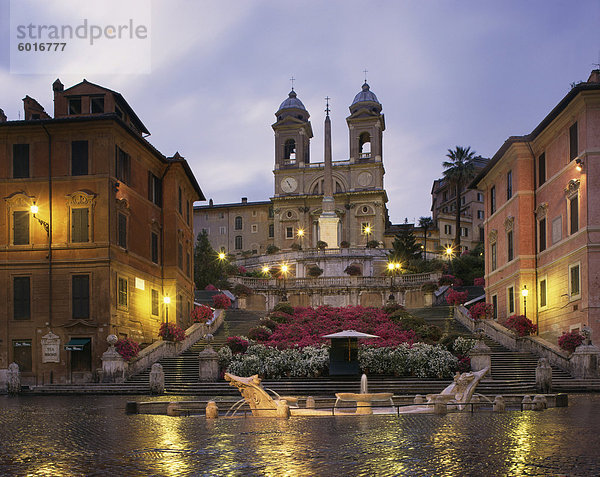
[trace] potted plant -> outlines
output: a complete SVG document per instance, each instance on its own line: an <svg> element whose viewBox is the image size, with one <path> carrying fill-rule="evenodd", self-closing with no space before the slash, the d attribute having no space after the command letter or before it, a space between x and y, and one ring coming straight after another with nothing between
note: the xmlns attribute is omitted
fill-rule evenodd
<svg viewBox="0 0 600 477"><path fill-rule="evenodd" d="M182 328L177 325L173 323L162 323L159 330L158 336L162 338L164 341L177 342L183 341L186 337L185 332Z"/></svg>
<svg viewBox="0 0 600 477"><path fill-rule="evenodd" d="M116 351L122 356L125 361L129 361L137 357L139 353L140 349L139 344L135 341L131 339L127 338L120 338L115 345Z"/></svg>
<svg viewBox="0 0 600 477"><path fill-rule="evenodd" d="M327 248L328 245L327 242L320 240L317 243L317 247L319 250L323 250Z"/></svg>
<svg viewBox="0 0 600 477"><path fill-rule="evenodd" d="M194 308L190 316L192 320L192 322L197 323L205 323L213 318L213 310L209 307L205 305L199 305Z"/></svg>

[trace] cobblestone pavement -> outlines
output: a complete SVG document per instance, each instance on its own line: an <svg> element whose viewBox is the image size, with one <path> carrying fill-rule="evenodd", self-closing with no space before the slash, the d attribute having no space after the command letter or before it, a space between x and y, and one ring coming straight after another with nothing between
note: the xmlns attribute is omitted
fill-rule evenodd
<svg viewBox="0 0 600 477"><path fill-rule="evenodd" d="M59 476L100 475L123 476L144 475L159 476L220 475L243 476L486 476L600 476L600 395L570 396L570 406L538 412L474 413L455 413L444 416L425 415L303 418L286 420L244 418L207 421L203 416L175 417L148 415L125 415L124 406L132 397L108 396L25 397L11 398L0 395L0 475L30 475Z"/></svg>

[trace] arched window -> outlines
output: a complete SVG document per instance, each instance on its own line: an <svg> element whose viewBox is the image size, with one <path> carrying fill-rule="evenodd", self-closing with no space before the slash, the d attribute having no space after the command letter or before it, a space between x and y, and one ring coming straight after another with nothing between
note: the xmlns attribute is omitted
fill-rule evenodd
<svg viewBox="0 0 600 477"><path fill-rule="evenodd" d="M287 162L291 163L295 163L296 157L296 147L295 140L293 139L287 139L284 145L284 160Z"/></svg>
<svg viewBox="0 0 600 477"><path fill-rule="evenodd" d="M359 158L371 158L371 135L367 132L362 132L359 137Z"/></svg>
<svg viewBox="0 0 600 477"><path fill-rule="evenodd" d="M242 217L240 216L236 216L235 219L234 229L237 230L242 230Z"/></svg>
<svg viewBox="0 0 600 477"><path fill-rule="evenodd" d="M243 247L242 236L236 236L235 239L235 249L238 250L242 250Z"/></svg>

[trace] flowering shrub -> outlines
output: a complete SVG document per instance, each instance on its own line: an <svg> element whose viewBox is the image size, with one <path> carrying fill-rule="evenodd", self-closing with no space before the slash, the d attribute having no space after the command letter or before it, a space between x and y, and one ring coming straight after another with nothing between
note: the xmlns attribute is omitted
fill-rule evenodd
<svg viewBox="0 0 600 477"><path fill-rule="evenodd" d="M217 294L212 297L213 301L213 306L218 309L226 309L230 307L231 305L231 300L224 294Z"/></svg>
<svg viewBox="0 0 600 477"><path fill-rule="evenodd" d="M243 266L239 266L237 270L237 273L240 275L245 275L247 273L247 269Z"/></svg>
<svg viewBox="0 0 600 477"><path fill-rule="evenodd" d="M199 305L194 308L190 316L193 322L198 323L205 323L213 318L213 310L209 307L205 305Z"/></svg>
<svg viewBox="0 0 600 477"><path fill-rule="evenodd" d="M399 310L404 310L403 306L395 302L387 304L383 307L383 309L387 314L391 314Z"/></svg>
<svg viewBox="0 0 600 477"><path fill-rule="evenodd" d="M516 332L518 336L526 336L536 332L538 327L534 324L527 318L523 315L511 315L503 324L507 328L512 330Z"/></svg>
<svg viewBox="0 0 600 477"><path fill-rule="evenodd" d="M466 302L468 296L468 292L459 292L453 289L448 292L446 296L446 300L449 305L458 305L462 304Z"/></svg>
<svg viewBox="0 0 600 477"><path fill-rule="evenodd" d="M289 322L292 317L293 316L282 311L274 311L269 314L269 318L276 323L285 323Z"/></svg>
<svg viewBox="0 0 600 477"><path fill-rule="evenodd" d="M249 376L256 374L264 378L273 379L285 377L316 377L324 373L327 369L329 361L329 351L327 346L314 347L308 346L302 349L294 348L281 350L259 344L250 346L245 354L240 354L229 357L223 352L224 361L229 358L227 371L237 376Z"/></svg>
<svg viewBox="0 0 600 477"><path fill-rule="evenodd" d="M321 250L322 250L326 249L328 245L327 242L320 240L317 243L317 248Z"/></svg>
<svg viewBox="0 0 600 477"><path fill-rule="evenodd" d="M365 372L372 374L392 374L398 376L402 376L408 374L407 360L410 349L409 344L402 344L396 347L385 347L363 346L359 348L358 355L360 368Z"/></svg>
<svg viewBox="0 0 600 477"><path fill-rule="evenodd" d="M485 287L485 279L482 277L478 277L480 278L474 278L474 286L483 287Z"/></svg>
<svg viewBox="0 0 600 477"><path fill-rule="evenodd" d="M158 336L162 338L163 340L176 342L183 341L186 337L185 332L182 328L177 325L173 323L162 323L159 330Z"/></svg>
<svg viewBox="0 0 600 477"><path fill-rule="evenodd" d="M264 317L266 318L261 319L259 323L262 326L264 326L268 328L272 331L274 331L277 326L277 322L276 322L268 317Z"/></svg>
<svg viewBox="0 0 600 477"><path fill-rule="evenodd" d="M323 269L322 269L316 265L314 265L309 267L308 268L308 275L311 277L316 278L323 274Z"/></svg>
<svg viewBox="0 0 600 477"><path fill-rule="evenodd" d="M272 330L265 326L259 326L251 328L248 332L248 337L255 341L267 341L272 333Z"/></svg>
<svg viewBox="0 0 600 477"><path fill-rule="evenodd" d="M483 302L480 302L473 305L468 309L472 319L476 321L483 319L491 319L493 315L493 304L487 304Z"/></svg>
<svg viewBox="0 0 600 477"><path fill-rule="evenodd" d="M286 302L280 302L274 307L273 311L277 312L277 311L285 313L289 315L293 315L294 311L294 307L290 304Z"/></svg>
<svg viewBox="0 0 600 477"><path fill-rule="evenodd" d="M347 241L341 241L340 244L340 248L348 248L350 247L350 243Z"/></svg>
<svg viewBox="0 0 600 477"><path fill-rule="evenodd" d="M218 354L218 360L219 366L221 370L226 370L229 366L232 359L233 354L229 346L224 346L219 349Z"/></svg>
<svg viewBox="0 0 600 477"><path fill-rule="evenodd" d="M459 356L458 359L458 368L457 370L462 373L471 371L471 358L468 356Z"/></svg>
<svg viewBox="0 0 600 477"><path fill-rule="evenodd" d="M245 297L253 294L253 289L243 284L238 283L234 286L233 290L233 294L237 296L238 297Z"/></svg>
<svg viewBox="0 0 600 477"><path fill-rule="evenodd" d="M231 352L234 354L245 353L249 345L249 341L243 337L239 336L231 336L233 337L228 337L226 342L226 346L230 348Z"/></svg>
<svg viewBox="0 0 600 477"><path fill-rule="evenodd" d="M116 351L127 361L129 361L134 358L138 356L140 349L139 344L135 341L128 338L122 338L117 341L115 347Z"/></svg>
<svg viewBox="0 0 600 477"><path fill-rule="evenodd" d="M453 281L453 285L456 286L463 286L464 283L462 279L458 277L455 277Z"/></svg>
<svg viewBox="0 0 600 477"><path fill-rule="evenodd" d="M584 337L579 331L575 330L570 332L564 332L558 339L558 344L560 348L565 350L570 353L574 352L577 347L583 343Z"/></svg>
<svg viewBox="0 0 600 477"><path fill-rule="evenodd" d="M459 335L454 341L452 345L452 350L455 355L460 356L467 356L471 350L476 344L477 340L474 339L461 337Z"/></svg>
<svg viewBox="0 0 600 477"><path fill-rule="evenodd" d="M452 275L448 274L441 276L438 282L438 285L441 286L448 285L452 285L456 277Z"/></svg>
<svg viewBox="0 0 600 477"><path fill-rule="evenodd" d="M214 285L210 284L205 287L206 292L207 291L218 291L218 290Z"/></svg>

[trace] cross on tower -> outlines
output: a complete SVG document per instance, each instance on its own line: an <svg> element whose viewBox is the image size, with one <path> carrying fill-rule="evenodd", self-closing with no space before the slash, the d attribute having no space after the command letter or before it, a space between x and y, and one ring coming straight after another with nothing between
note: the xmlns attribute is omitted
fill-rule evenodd
<svg viewBox="0 0 600 477"><path fill-rule="evenodd" d="M324 98L326 99L326 107L325 111L327 116L329 116L330 109L329 108L329 99L332 99L328 96Z"/></svg>
<svg viewBox="0 0 600 477"><path fill-rule="evenodd" d="M291 88L293 92L294 90L294 84L295 78L292 76L290 79L291 83Z"/></svg>
<svg viewBox="0 0 600 477"><path fill-rule="evenodd" d="M367 76L368 70L366 69L364 70L363 71L365 75L365 83L367 83Z"/></svg>

